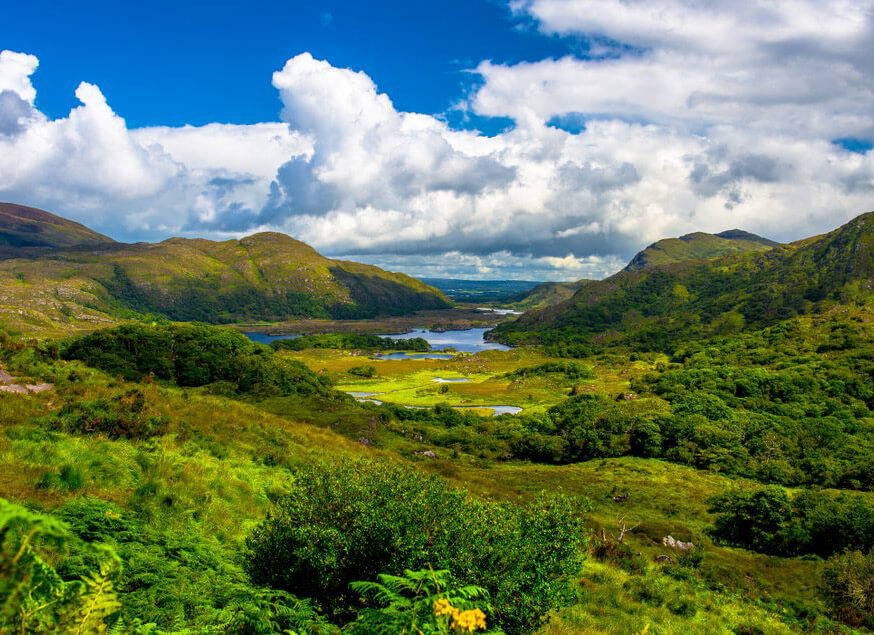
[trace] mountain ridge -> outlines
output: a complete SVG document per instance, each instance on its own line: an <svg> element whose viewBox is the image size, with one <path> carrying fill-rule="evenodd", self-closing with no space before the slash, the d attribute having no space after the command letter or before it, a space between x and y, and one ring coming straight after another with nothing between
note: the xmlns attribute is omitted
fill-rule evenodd
<svg viewBox="0 0 874 635"><path fill-rule="evenodd" d="M279 232L263 232L237 239L216 241L200 238L173 237L157 243L133 243L102 242L41 249L9 248L0 263L0 320L31 326L45 323L61 328L72 320L86 325L113 322L113 318L131 311L143 314L154 314L175 320L220 323L239 321L271 321L294 317L346 318L404 314L419 310L449 308L450 302L440 291L404 274L385 271L372 265L329 259L305 243Z"/></svg>
<svg viewBox="0 0 874 635"><path fill-rule="evenodd" d="M689 260L716 258L734 253L743 253L765 251L779 245L779 243L740 229L731 229L715 234L703 232L694 232L674 238L667 238L659 240L637 253L626 266L625 270L632 271L654 266Z"/></svg>
<svg viewBox="0 0 874 635"><path fill-rule="evenodd" d="M792 317L826 309L830 306L870 301L874 296L874 211L861 215L830 232L760 251L734 253L711 259L689 259L634 269L627 268L603 280L584 285L568 300L540 310L528 311L513 322L499 326L492 336L505 343L573 341L584 347L621 341L642 349L668 350L689 337L767 326Z"/></svg>
<svg viewBox="0 0 874 635"><path fill-rule="evenodd" d="M42 248L65 248L83 246L93 246L116 243L113 239L99 233L81 224L40 209L7 202L0 202L0 247L9 248L27 247Z"/></svg>

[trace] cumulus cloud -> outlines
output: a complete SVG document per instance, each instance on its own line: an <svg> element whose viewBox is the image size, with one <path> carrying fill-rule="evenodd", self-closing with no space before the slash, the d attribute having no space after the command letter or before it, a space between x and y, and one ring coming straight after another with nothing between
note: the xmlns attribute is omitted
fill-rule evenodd
<svg viewBox="0 0 874 635"><path fill-rule="evenodd" d="M364 71L342 68L304 53L291 58L272 78L282 102L281 121L249 125L212 124L198 127L129 129L95 85L81 83L76 94L81 103L65 118L50 120L37 110L31 78L39 62L34 56L4 51L0 56L0 196L63 213L123 239L161 238L175 234L222 237L266 229L285 231L332 255L341 254L418 274L567 279L602 276L618 269L638 249L665 236L738 227L784 241L827 230L872 207L874 196L874 151L850 151L836 139L874 139L874 3L870 0L801 0L797 3L661 0L515 0L511 8L532 18L542 33L598 41L597 55L505 64L482 61L473 70L481 79L461 107L479 116L510 117L515 125L494 137L452 128L440 116L399 111Z"/></svg>

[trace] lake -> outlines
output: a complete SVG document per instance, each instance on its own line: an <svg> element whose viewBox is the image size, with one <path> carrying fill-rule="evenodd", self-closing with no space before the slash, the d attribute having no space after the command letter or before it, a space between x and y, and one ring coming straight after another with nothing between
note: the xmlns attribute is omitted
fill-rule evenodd
<svg viewBox="0 0 874 635"><path fill-rule="evenodd" d="M279 335L272 335L256 332L243 332L244 335L248 337L251 341L267 345L276 340L295 339L301 337L301 334Z"/></svg>
<svg viewBox="0 0 874 635"><path fill-rule="evenodd" d="M444 350L451 347L460 352L477 352L485 350L509 350L510 347L494 342L487 342L484 338L484 334L490 329L484 328L474 328L463 330L455 330L440 332L421 329L417 329L407 333L388 334L381 336L396 339L407 339L420 337L428 341L434 350Z"/></svg>
<svg viewBox="0 0 874 635"><path fill-rule="evenodd" d="M452 359L454 354L438 352L452 347L455 351L473 353L485 350L509 350L510 347L494 342L488 342L483 338L488 328L474 328L462 330L454 330L442 332L422 329L417 329L407 333L399 333L380 335L392 339L409 339L419 337L426 340L434 351L425 353L417 353L395 352L379 355L381 359L391 360L402 359ZM281 335L272 335L255 332L243 332L252 341L268 345L275 340L292 339L299 338L301 334Z"/></svg>

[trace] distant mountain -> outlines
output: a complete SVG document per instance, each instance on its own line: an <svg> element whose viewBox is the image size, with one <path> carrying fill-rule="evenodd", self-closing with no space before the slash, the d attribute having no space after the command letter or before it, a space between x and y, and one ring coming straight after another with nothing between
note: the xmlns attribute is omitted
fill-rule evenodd
<svg viewBox="0 0 874 635"><path fill-rule="evenodd" d="M759 252L768 250L780 244L773 241L739 229L735 229L713 234L697 232L675 238L663 239L651 245L633 257L625 269L631 271L688 260L709 259L736 253Z"/></svg>
<svg viewBox="0 0 874 635"><path fill-rule="evenodd" d="M440 290L453 300L458 302L477 303L507 302L513 296L526 293L540 283L536 281L506 280L475 280L440 278L422 278L424 282Z"/></svg>
<svg viewBox="0 0 874 635"><path fill-rule="evenodd" d="M260 233L242 239L218 242L202 239L172 238L159 243L120 244L106 239L87 248L82 246L53 250L12 249L14 257L0 260L0 321L19 329L38 328L64 330L69 323L81 326L109 322L132 311L154 314L182 321L196 320L212 323L279 320L295 317L352 318L402 314L419 310L448 308L451 304L442 292L404 274L387 272L375 266L326 258L309 246L282 233ZM83 235L90 235L86 227L80 229Z"/></svg>
<svg viewBox="0 0 874 635"><path fill-rule="evenodd" d="M63 218L42 210L11 203L0 203L0 247L32 247L65 248L81 246L91 246L115 243L112 239L96 232L80 224Z"/></svg>
<svg viewBox="0 0 874 635"><path fill-rule="evenodd" d="M538 285L529 291L517 294L506 299L506 303L513 304L516 308L527 310L544 308L565 301L571 297L584 285L590 282L590 280L584 279L572 282L545 282Z"/></svg>
<svg viewBox="0 0 874 635"><path fill-rule="evenodd" d="M862 215L830 233L759 251L746 251L709 259L692 259L628 268L606 279L585 284L568 300L543 309L526 312L515 321L499 326L492 334L503 342L576 342L582 346L624 342L642 349L667 349L693 337L768 325L794 316L822 310L833 305L871 302L874 298L874 216L874 212Z"/></svg>

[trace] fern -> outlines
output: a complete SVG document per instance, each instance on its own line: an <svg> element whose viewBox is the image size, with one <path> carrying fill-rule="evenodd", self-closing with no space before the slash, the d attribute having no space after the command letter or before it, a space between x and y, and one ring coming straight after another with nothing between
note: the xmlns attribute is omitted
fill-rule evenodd
<svg viewBox="0 0 874 635"><path fill-rule="evenodd" d="M75 615L77 623L76 635L83 635L95 633L101 634L106 632L106 625L105 620L118 611L121 607L111 581L108 577L108 569L107 565L102 565L100 573L95 575L85 577L83 581L87 590L81 595L81 604Z"/></svg>
<svg viewBox="0 0 874 635"><path fill-rule="evenodd" d="M425 569L418 571L406 570L402 576L383 574L378 576L379 582L366 581L352 582L349 587L362 596L362 600L375 606L362 609L356 621L347 627L347 631L356 635L374 634L379 635L442 635L485 628L485 612L491 611L486 590L473 585L454 586L450 571ZM471 626L463 629L468 622Z"/></svg>
<svg viewBox="0 0 874 635"><path fill-rule="evenodd" d="M86 544L71 533L64 523L49 515L37 513L0 498L0 623L14 625L19 632L68 632L82 634L105 633L105 619L120 608L106 573L119 562L114 552L105 547ZM65 581L49 563L73 548L87 552L106 563L99 574L79 581ZM77 628L70 628L69 624L76 624Z"/></svg>

